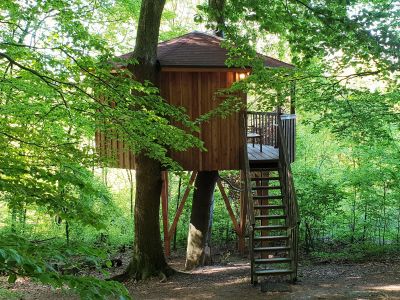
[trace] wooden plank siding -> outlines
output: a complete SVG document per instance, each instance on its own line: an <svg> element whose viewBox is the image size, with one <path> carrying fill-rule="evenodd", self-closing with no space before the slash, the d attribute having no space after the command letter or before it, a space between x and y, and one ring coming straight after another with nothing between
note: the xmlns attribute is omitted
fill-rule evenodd
<svg viewBox="0 0 400 300"><path fill-rule="evenodd" d="M129 151L121 140L107 138L104 133L96 132L95 137L95 142L97 151L102 160L101 166L105 166L114 168L135 169L134 155Z"/></svg>
<svg viewBox="0 0 400 300"><path fill-rule="evenodd" d="M239 120L239 113L235 113L224 119L217 117L203 123L198 137L203 140L207 151L201 151L198 149L191 149L181 152L171 152L170 154L173 159L180 163L185 170L236 170L240 169L239 161L242 142L241 143ZM215 95L219 89L230 87L235 80L239 79L236 72L174 72L161 72L161 95L172 105L184 107L192 120L209 111L216 108L224 99Z"/></svg>
<svg viewBox="0 0 400 300"><path fill-rule="evenodd" d="M194 134L204 141L204 145L207 151L201 151L197 148L193 148L186 151L176 152L171 151L169 155L181 165L184 170L191 171L214 170L240 170L240 154L242 150L242 138L240 133L239 112L226 118L216 117L206 122L202 123L200 133ZM239 77L239 73L223 70L219 72L212 71L206 72L188 72L184 68L182 72L176 70L169 72L160 72L160 88L161 96L172 105L184 107L191 120L197 119L200 115L204 114L217 107L224 99L215 95L218 90L230 87ZM129 151L121 140L106 138L103 133L97 132L95 139L98 152L102 158L108 158L106 165L110 167L134 169L134 155ZM246 96L242 95L243 101L246 101Z"/></svg>

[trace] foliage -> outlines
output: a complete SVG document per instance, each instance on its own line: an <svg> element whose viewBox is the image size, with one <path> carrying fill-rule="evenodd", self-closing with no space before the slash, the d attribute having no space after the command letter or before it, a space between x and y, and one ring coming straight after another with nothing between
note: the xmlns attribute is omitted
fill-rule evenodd
<svg viewBox="0 0 400 300"><path fill-rule="evenodd" d="M63 264L63 269L74 269L75 264L84 265L89 261L97 267L108 260L107 255L78 247L74 243L105 247L109 254L133 241L133 221L130 215L127 197L110 193L109 186L100 181L94 173L95 166L108 164L96 155L93 143L95 132L100 130L109 137L121 139L135 152L146 150L148 155L177 170L179 166L167 156L168 149L182 151L191 147L202 147L202 142L193 136L200 123L212 117L225 116L241 108L232 97L220 107L196 120L190 120L183 109L167 105L151 84L135 82L124 67L135 60L121 61L115 55L133 48L135 30L141 1L115 0L88 1L72 0L22 1L2 0L0 6L0 210L5 215L0 243L0 269L12 283L20 274L57 287L68 286L86 299L120 295L128 297L122 286L90 277L80 277L59 272L53 264ZM314 251L317 258L328 254L320 247L329 242L350 244L341 257L364 257L364 253L377 256L382 249L393 248L400 242L399 137L399 93L398 84L399 56L399 1L271 1L229 0L221 11L211 11L207 5L200 5L196 20L213 30L216 26L212 21L223 15L225 22L226 46L230 51L228 66L253 66L252 75L234 85L233 91L245 90L255 98L253 105L259 110L270 110L278 104L284 105L296 84L296 107L300 119L297 161L294 166L296 184L302 216L302 239L307 250ZM183 6L181 1L172 0L167 3L162 22L161 40L166 40L191 30L195 25L187 17L198 0ZM213 241L223 243L234 238L230 221L220 198L216 195ZM294 64L294 68L264 68L255 51L276 48L279 53ZM190 197L178 228L178 245L185 245L190 203ZM70 247L79 248L63 254L64 242L42 243L34 241L61 236L68 231ZM175 123L181 123L184 129L175 128ZM174 200L169 209L174 212ZM277 45L269 45L275 39Z"/></svg>
<svg viewBox="0 0 400 300"><path fill-rule="evenodd" d="M82 299L107 299L111 296L118 296L122 299L130 299L129 295L124 286L119 283L111 281L104 281L92 276L84 276L78 277L68 274L68 270L78 269L76 255L84 255L85 262L91 262L95 267L100 268L101 260L107 258L98 250L96 251L83 248L74 249L74 252L64 247L60 249L50 248L38 242L30 242L20 236L12 235L2 235L0 246L0 272L8 274L8 283L14 283L18 277L28 276L44 284L48 284L58 288L63 288L67 286L80 295ZM63 272L59 272L62 268Z"/></svg>
<svg viewBox="0 0 400 300"><path fill-rule="evenodd" d="M368 61L372 58L378 66L392 70L398 69L399 37L397 26L399 9L397 1L319 1L315 2L294 0L285 2L279 1L228 1L224 13L226 20L227 31L237 28L251 36L257 36L256 31L260 34L266 32L279 35L283 39L287 40L296 65L302 64L308 64L316 58L326 58L339 51L343 54L336 59L336 63L357 65L361 61ZM232 30L236 33L240 30Z"/></svg>
<svg viewBox="0 0 400 300"><path fill-rule="evenodd" d="M337 245L330 243L328 244L323 248L313 252L310 257L313 261L318 262L369 262L372 260L389 260L398 255L400 249L398 245L387 245L383 247L379 245L372 243L361 243L353 244L346 246Z"/></svg>
<svg viewBox="0 0 400 300"><path fill-rule="evenodd" d="M296 186L297 184L296 194L299 200L300 209L300 213L302 217L302 223L304 227L305 243L305 248L308 249L313 246L315 231L319 232L328 230L328 224L324 221L328 215L338 213L340 205L340 202L343 198L343 193L335 183L320 177L320 175L314 170L309 170L305 169L295 175L297 175Z"/></svg>
<svg viewBox="0 0 400 300"><path fill-rule="evenodd" d="M303 103L298 103L307 110L315 108L316 112L336 113L341 108L345 113L341 120L348 116L361 119L360 115L369 116L367 109L365 114L358 112L369 103L375 104L368 111L375 112L379 109L393 108L393 101L398 93L398 83L396 77L399 68L400 38L398 27L399 1L307 1L293 0L289 1L226 1L223 11L213 11L208 5L201 5L197 17L198 21L207 21L208 28L216 29L215 16L224 15L225 25L221 29L225 30L227 40L224 46L231 51L227 65L236 66L252 66L252 74L246 80L244 88L256 95L266 110L283 102L292 90L293 84L297 85L297 98ZM277 44L296 68L265 68L256 52L261 46L267 49L273 39L278 40ZM361 90L359 78L369 77L374 84L379 79L385 88L371 94L371 83ZM349 119L356 127L360 122ZM387 119L396 114L392 110ZM345 126L342 122L339 130ZM259 43L266 40L265 45ZM396 119L398 122L398 109Z"/></svg>
<svg viewBox="0 0 400 300"><path fill-rule="evenodd" d="M303 244L308 251L318 251L326 243L337 243L353 245L361 249L363 244L381 247L391 246L395 249L400 240L399 230L400 226L399 193L397 185L399 168L398 153L393 141L383 140L379 143L357 144L358 139L352 140L347 135L346 140L336 138L336 134L329 133L326 129L315 133L312 126L303 124L299 127L298 152L298 158L294 165L296 183L302 218L302 224L301 229ZM329 252L335 248L327 247L324 251ZM306 119L314 119L308 115Z"/></svg>

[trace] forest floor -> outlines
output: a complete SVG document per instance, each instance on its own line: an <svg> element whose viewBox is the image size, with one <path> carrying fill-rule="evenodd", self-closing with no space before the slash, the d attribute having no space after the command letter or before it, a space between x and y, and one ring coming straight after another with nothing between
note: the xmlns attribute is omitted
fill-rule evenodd
<svg viewBox="0 0 400 300"><path fill-rule="evenodd" d="M250 268L248 260L236 257L230 257L223 262L198 269L189 273L179 273L163 282L156 278L140 282L127 282L126 285L134 299L164 300L184 299L297 299L400 299L400 258L387 261L357 263L325 263L313 264L303 262L299 268L299 281L295 284L280 284L262 285L268 289L273 289L266 292L261 292L260 285L255 286L251 285L249 276ZM15 291L20 295L15 299L38 300L47 299L51 300L78 299L67 292L55 291L47 287L33 283L27 280L19 279L13 287L6 284L6 278L0 278L0 287ZM182 257L171 259L170 265L178 270L182 270L184 261ZM113 273L122 272L122 267L113 271Z"/></svg>

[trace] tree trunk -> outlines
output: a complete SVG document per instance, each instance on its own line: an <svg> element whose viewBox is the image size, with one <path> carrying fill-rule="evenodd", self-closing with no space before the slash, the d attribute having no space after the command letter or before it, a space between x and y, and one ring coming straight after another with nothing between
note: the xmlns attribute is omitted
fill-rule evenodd
<svg viewBox="0 0 400 300"><path fill-rule="evenodd" d="M355 236L356 218L356 207L357 191L357 187L354 187L354 196L352 206L352 215L351 232L351 236L350 243L353 244L355 240Z"/></svg>
<svg viewBox="0 0 400 300"><path fill-rule="evenodd" d="M15 207L12 207L11 210L11 231L12 233L16 233L16 223L17 215L17 211Z"/></svg>
<svg viewBox="0 0 400 300"><path fill-rule="evenodd" d="M65 231L66 241L67 245L69 245L70 239L70 230L69 223L66 219L65 224Z"/></svg>
<svg viewBox="0 0 400 300"><path fill-rule="evenodd" d="M215 198L213 194L210 207L210 213L209 222L206 239L205 244L204 265L210 265L212 264L211 249L211 239L213 222L214 210L214 204Z"/></svg>
<svg viewBox="0 0 400 300"><path fill-rule="evenodd" d="M383 247L385 244L385 240L387 227L386 212L386 200L387 186L385 181L384 180L383 187L383 202L382 206L383 210L383 225L382 242Z"/></svg>
<svg viewBox="0 0 400 300"><path fill-rule="evenodd" d="M305 251L307 254L310 253L312 246L312 241L313 239L312 232L310 224L306 221L305 224L305 231L304 235L305 247Z"/></svg>
<svg viewBox="0 0 400 300"><path fill-rule="evenodd" d="M400 243L400 206L399 204L397 211L397 234L396 239L397 243Z"/></svg>
<svg viewBox="0 0 400 300"><path fill-rule="evenodd" d="M127 270L128 277L133 277L138 280L147 278L151 276L156 276L161 274L170 275L172 270L168 266L165 260L161 241L159 215L160 203L160 198L162 183L160 163L150 158L143 154L136 156L136 180L137 184L136 191L134 216L135 232L135 237L133 258Z"/></svg>
<svg viewBox="0 0 400 300"><path fill-rule="evenodd" d="M365 203L364 210L364 221L363 230L362 241L365 242L367 234L367 227L368 211L368 203Z"/></svg>
<svg viewBox="0 0 400 300"><path fill-rule="evenodd" d="M167 265L163 251L161 239L159 217L160 199L162 182L161 175L161 164L147 156L147 153L143 152L135 156L136 178L136 188L134 213L135 237L133 257L123 277L118 279L125 279L128 277L133 277L138 280L162 274L167 276L173 272ZM135 79L140 82L149 81L158 87L157 48L161 16L165 4L165 0L143 0L141 6L134 56L140 64L127 66L134 75Z"/></svg>
<svg viewBox="0 0 400 300"><path fill-rule="evenodd" d="M211 10L210 13L210 19L216 22L215 34L220 37L224 38L224 31L225 25L224 12L226 1L227 0L208 0L208 4Z"/></svg>
<svg viewBox="0 0 400 300"><path fill-rule="evenodd" d="M204 249L209 230L210 212L215 187L218 177L218 171L199 171L196 178L192 204L192 209L189 228L187 248L186 262L185 266L186 270L189 270L204 264L205 254Z"/></svg>

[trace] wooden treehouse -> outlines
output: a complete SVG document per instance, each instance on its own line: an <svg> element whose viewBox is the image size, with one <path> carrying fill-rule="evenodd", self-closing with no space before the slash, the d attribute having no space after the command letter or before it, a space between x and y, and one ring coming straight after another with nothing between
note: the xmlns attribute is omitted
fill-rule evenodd
<svg viewBox="0 0 400 300"><path fill-rule="evenodd" d="M181 164L184 169L192 172L189 184L193 184L198 171L209 170L241 170L241 179L240 216L236 217L232 209L221 179L217 183L239 239L239 250L244 254L246 237L248 237L248 249L251 260L251 273L252 283L257 282L257 277L277 275L288 276L293 280L297 278L298 244L298 212L290 164L295 159L295 124L296 118L294 114L282 114L278 108L275 112L264 112L242 111L233 114L226 119L216 118L202 124L199 136L204 142L207 152L193 149L183 152L171 152L171 157ZM199 32L193 32L159 44L158 49L158 59L161 66L160 89L161 95L171 104L184 107L192 120L217 107L224 99L214 95L218 90L229 87L252 70L226 67L227 50L221 47L222 38ZM171 225L168 220L168 171L163 173L163 183L162 202L165 252L168 257L170 250L170 242L190 191L189 186L180 200L179 207ZM109 156L114 153L115 168L134 168L133 154L126 151L121 141L106 141L105 136L99 133L96 137L96 143L101 155ZM263 59L266 67L273 68L280 67L289 68L293 66L272 58L260 55ZM247 101L246 95L242 95L243 101ZM130 57L130 52L122 57Z"/></svg>

